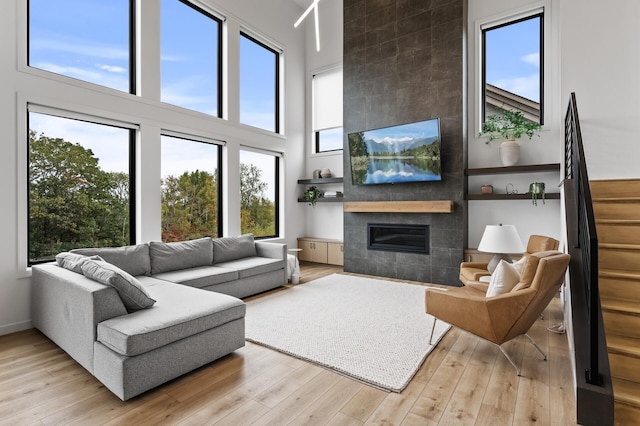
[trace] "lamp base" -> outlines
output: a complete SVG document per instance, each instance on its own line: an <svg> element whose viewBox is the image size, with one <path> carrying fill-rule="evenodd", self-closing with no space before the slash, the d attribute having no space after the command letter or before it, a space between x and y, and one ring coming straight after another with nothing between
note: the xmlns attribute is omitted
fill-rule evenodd
<svg viewBox="0 0 640 426"><path fill-rule="evenodd" d="M513 262L511 258L508 254L504 253L496 253L492 258L489 263L487 269L490 274L493 274L497 266L501 260L505 260L506 262L511 263Z"/></svg>

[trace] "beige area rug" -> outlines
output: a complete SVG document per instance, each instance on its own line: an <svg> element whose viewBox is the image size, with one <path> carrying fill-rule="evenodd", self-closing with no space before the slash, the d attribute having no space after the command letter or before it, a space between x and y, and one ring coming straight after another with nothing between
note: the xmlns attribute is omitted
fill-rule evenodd
<svg viewBox="0 0 640 426"><path fill-rule="evenodd" d="M246 325L246 340L263 345L311 362L384 390L399 392L406 387L432 349L448 330L451 325L437 320L431 346L429 340L434 318L425 313L424 304L425 287L421 286L338 274L334 274L314 281L296 286L247 302Z"/></svg>

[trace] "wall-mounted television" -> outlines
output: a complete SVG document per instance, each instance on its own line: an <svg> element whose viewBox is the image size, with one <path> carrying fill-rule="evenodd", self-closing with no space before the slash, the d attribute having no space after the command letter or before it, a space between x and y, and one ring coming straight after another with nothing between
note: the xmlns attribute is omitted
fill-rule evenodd
<svg viewBox="0 0 640 426"><path fill-rule="evenodd" d="M352 177L352 184L389 184L413 182L438 181L442 180L441 167L441 143L439 119L434 118L429 120L358 132L348 133L348 144Z"/></svg>

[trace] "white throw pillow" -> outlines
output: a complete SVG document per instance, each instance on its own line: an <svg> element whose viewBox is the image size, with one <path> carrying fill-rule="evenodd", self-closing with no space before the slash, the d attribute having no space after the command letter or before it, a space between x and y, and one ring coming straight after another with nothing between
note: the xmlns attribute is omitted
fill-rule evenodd
<svg viewBox="0 0 640 426"><path fill-rule="evenodd" d="M520 275L517 269L514 265L509 263L502 259L491 276L491 278L488 289L485 297L491 297L510 292L518 283L520 280Z"/></svg>
<svg viewBox="0 0 640 426"><path fill-rule="evenodd" d="M491 275L487 275L489 276L483 276L479 278L479 281L485 283L490 283L491 279Z"/></svg>
<svg viewBox="0 0 640 426"><path fill-rule="evenodd" d="M513 265L521 276L522 272L522 271L526 262L527 257L528 255L524 254L519 260L515 262L513 262Z"/></svg>

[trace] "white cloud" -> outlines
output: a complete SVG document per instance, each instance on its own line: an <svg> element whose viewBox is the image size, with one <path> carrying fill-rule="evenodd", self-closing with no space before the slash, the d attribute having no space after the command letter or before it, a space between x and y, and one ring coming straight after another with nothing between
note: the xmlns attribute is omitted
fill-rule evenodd
<svg viewBox="0 0 640 426"><path fill-rule="evenodd" d="M106 59L115 60L126 60L130 57L128 48L121 48L110 46L84 39L75 39L63 40L52 38L34 38L30 40L30 49L37 51L42 50L48 52L58 52L71 53L82 56Z"/></svg>
<svg viewBox="0 0 640 426"><path fill-rule="evenodd" d="M539 74L534 74L526 77L517 77L506 79L502 79L489 83L506 90L539 103Z"/></svg>
<svg viewBox="0 0 640 426"><path fill-rule="evenodd" d="M404 137L395 139L390 137L386 137L382 139L373 139L374 142L379 143L385 143L383 142L390 143L398 143L410 141L414 138L408 137Z"/></svg>
<svg viewBox="0 0 640 426"><path fill-rule="evenodd" d="M538 68L540 67L540 54L538 53L530 53L532 54L528 54L521 57L520 60L526 63L534 66Z"/></svg>
<svg viewBox="0 0 640 426"><path fill-rule="evenodd" d="M99 63L98 67L103 70L114 73L123 73L127 71L125 68L119 66L107 65L100 65Z"/></svg>

